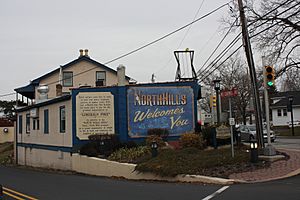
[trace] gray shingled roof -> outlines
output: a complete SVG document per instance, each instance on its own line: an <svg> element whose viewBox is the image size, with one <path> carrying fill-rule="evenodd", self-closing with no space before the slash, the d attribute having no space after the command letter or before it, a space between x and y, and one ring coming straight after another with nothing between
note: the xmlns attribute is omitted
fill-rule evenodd
<svg viewBox="0 0 300 200"><path fill-rule="evenodd" d="M280 92L275 94L270 97L273 100L280 99L279 101L275 103L270 105L271 108L282 107L286 107L288 104L288 97L293 96L293 106L296 107L300 107L300 91L289 91L287 92Z"/></svg>

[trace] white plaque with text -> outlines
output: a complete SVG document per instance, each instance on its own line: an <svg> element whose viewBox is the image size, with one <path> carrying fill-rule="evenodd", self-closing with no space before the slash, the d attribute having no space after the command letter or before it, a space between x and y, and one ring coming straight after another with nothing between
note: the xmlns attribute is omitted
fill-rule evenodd
<svg viewBox="0 0 300 200"><path fill-rule="evenodd" d="M114 119L114 96L109 92L80 92L76 97L76 125L77 137L80 139L88 139L89 135L97 134L101 135L110 134L115 134Z"/></svg>

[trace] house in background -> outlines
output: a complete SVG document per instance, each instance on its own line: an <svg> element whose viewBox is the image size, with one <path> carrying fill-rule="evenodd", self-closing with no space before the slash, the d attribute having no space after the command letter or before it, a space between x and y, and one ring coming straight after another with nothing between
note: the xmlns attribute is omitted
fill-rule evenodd
<svg viewBox="0 0 300 200"><path fill-rule="evenodd" d="M21 95L23 100L25 96L29 101L33 102L39 99L38 88L42 85L47 85L49 90L47 94L47 98L50 99L57 97L57 89L64 95L66 94L70 94L70 89L79 87L84 86L99 87L104 86L110 86L117 85L117 71L110 68L94 60L89 57L87 49L83 50L81 48L80 53L78 58L64 65L63 65L48 73L31 81L28 85L15 89L18 95ZM129 84L130 78L126 75L126 84ZM62 88L58 88L60 84Z"/></svg>
<svg viewBox="0 0 300 200"><path fill-rule="evenodd" d="M288 126L291 121L291 113L288 109L289 99L289 97L293 97L293 102L292 106L293 110L293 114L294 122L300 122L300 91L291 91L287 92L281 92L274 94L270 99L274 102L270 104L270 108L272 111L272 116L273 126Z"/></svg>
<svg viewBox="0 0 300 200"><path fill-rule="evenodd" d="M28 99L27 102L32 101L27 106L17 107L16 112L17 121L16 124L16 146L15 160L21 165L40 166L61 169L71 169L70 162L72 151L72 114L73 106L71 100L71 91L73 88L90 87L101 88L116 85L120 82L125 85L129 83L130 78L125 75L125 67L118 67L118 74L122 75L122 79L118 78L117 71L110 68L90 58L87 51L80 50L80 54L79 58L48 73L40 77L35 79L28 85L15 89L18 94Z"/></svg>
<svg viewBox="0 0 300 200"><path fill-rule="evenodd" d="M14 140L14 125L13 121L10 120L4 117L0 117L0 143L11 142L15 141Z"/></svg>

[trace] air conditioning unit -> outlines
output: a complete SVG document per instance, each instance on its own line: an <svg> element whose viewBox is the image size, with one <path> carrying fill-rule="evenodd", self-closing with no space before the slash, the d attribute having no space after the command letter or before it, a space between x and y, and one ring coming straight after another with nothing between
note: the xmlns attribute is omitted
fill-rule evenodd
<svg viewBox="0 0 300 200"><path fill-rule="evenodd" d="M30 117L35 118L39 117L39 112L38 108L34 108L30 110Z"/></svg>

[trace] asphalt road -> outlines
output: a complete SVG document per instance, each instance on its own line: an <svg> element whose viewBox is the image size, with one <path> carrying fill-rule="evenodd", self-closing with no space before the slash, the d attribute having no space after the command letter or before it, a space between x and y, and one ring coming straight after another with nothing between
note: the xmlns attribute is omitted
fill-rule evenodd
<svg viewBox="0 0 300 200"><path fill-rule="evenodd" d="M62 199L66 200L70 199L75 200L94 200L92 199L115 200L119 199L126 200L133 200L137 199L144 200L190 200L228 199L247 200L270 199L274 200L278 199L298 200L300 196L300 176L295 177L283 180L256 184L242 184L226 186L194 184L168 183L154 182L130 181L113 179L73 174L60 174L30 170L28 169L9 167L0 167L0 181L4 187L18 192L22 194L26 194L29 198L21 197L21 199L45 199L58 200ZM17 199L9 196L5 194L5 199Z"/></svg>
<svg viewBox="0 0 300 200"><path fill-rule="evenodd" d="M221 186L207 185L198 185L166 183L150 182L143 182L120 180L98 177L79 175L67 175L41 172L25 169L6 167L0 167L0 181L4 187L9 188L28 195L38 199L53 199L58 200L62 199L66 200L70 199L75 200L86 200L101 199L106 200L115 199L130 200L139 199L143 200L172 199L186 199L201 199L217 190Z"/></svg>

